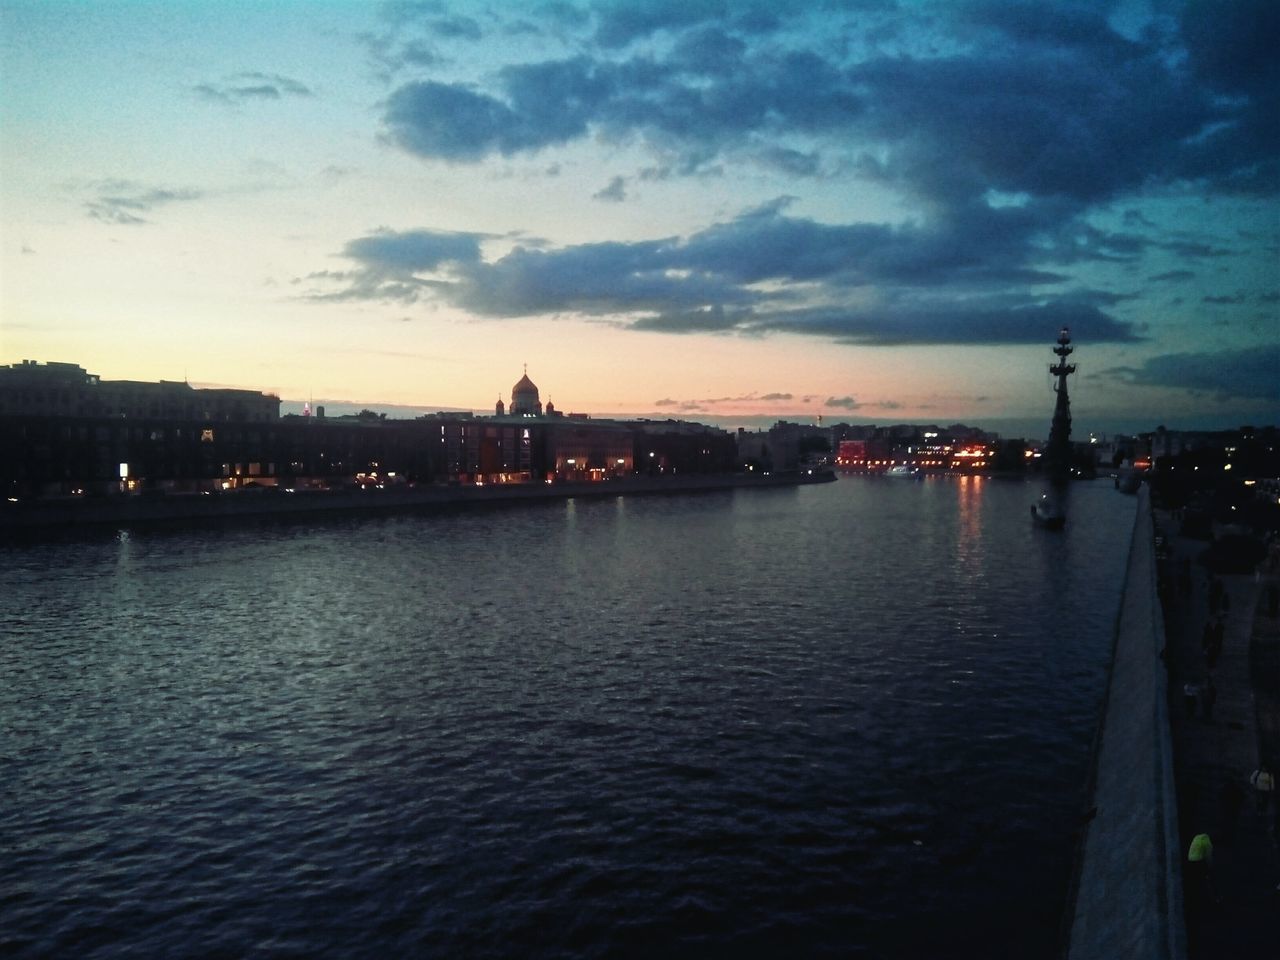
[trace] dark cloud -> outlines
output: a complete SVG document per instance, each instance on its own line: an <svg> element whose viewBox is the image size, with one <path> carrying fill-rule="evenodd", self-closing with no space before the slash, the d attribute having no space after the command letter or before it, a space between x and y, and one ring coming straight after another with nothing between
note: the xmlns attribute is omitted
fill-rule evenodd
<svg viewBox="0 0 1280 960"><path fill-rule="evenodd" d="M1072 267L1093 264L1137 265L1151 250L1197 260L1235 253L1199 236L1165 234L1139 210L1122 211L1119 231L1091 221L1092 212L1163 187L1240 190L1241 171L1259 170L1259 151L1246 145L1225 149L1220 131L1243 123L1259 87L1223 96L1183 63L1167 35L1131 41L1113 31L1099 11L1001 0L945 7L958 41L926 53L844 56L838 44L789 48L778 30L783 13L748 21L729 3L618 5L596 10L596 49L584 42L572 58L506 66L483 87L424 80L403 84L388 97L383 118L390 140L418 156L463 163L542 150L591 136L650 144L663 161L635 176L648 182L719 170L725 162L748 161L807 178L845 166L920 203L918 217L899 223L827 223L787 215L783 200L680 239L535 250L520 247L493 263L475 258L430 289L455 305L488 316L571 313L616 317L638 331L764 334L784 331L861 343L1037 343L1061 321L1100 341L1134 340L1138 329L1104 311L1136 296L1107 290L1036 293L1070 284ZM417 296L425 285L403 276L394 283L350 287L346 295ZM593 195L600 201L622 201L630 178L620 175ZM875 308L848 308L860 287L881 291ZM1152 282L1189 278L1190 270L1170 270ZM1212 140L1221 155L1207 165L1201 153ZM671 42L653 46L634 42L659 33Z"/></svg>
<svg viewBox="0 0 1280 960"><path fill-rule="evenodd" d="M422 20L442 16L447 13L447 5L441 0L383 0L379 8L381 18L395 27L400 28Z"/></svg>
<svg viewBox="0 0 1280 960"><path fill-rule="evenodd" d="M750 310L728 311L719 305L708 308L684 311L664 312L635 319L629 325L631 330L680 334L730 332L740 329L751 316Z"/></svg>
<svg viewBox="0 0 1280 960"><path fill-rule="evenodd" d="M393 93L388 102L384 119L394 140L405 149L421 155L454 161L478 160L491 151L510 152L526 145L510 134L519 123L510 109L492 98L463 87L431 82L416 82L401 87Z"/></svg>
<svg viewBox="0 0 1280 960"><path fill-rule="evenodd" d="M1173 240L1169 241L1152 242L1151 246L1171 252L1181 257L1190 259L1213 258L1222 257L1231 255L1231 250L1200 241L1184 240Z"/></svg>
<svg viewBox="0 0 1280 960"><path fill-rule="evenodd" d="M1093 305L1061 301L1015 305L968 306L949 302L900 304L877 309L819 308L756 315L744 328L747 332L773 332L822 337L839 342L873 346L969 344L976 345L1039 344L1049 340L1063 326L1070 327L1077 342L1134 342L1140 339L1131 326L1114 319Z"/></svg>
<svg viewBox="0 0 1280 960"><path fill-rule="evenodd" d="M1208 234L1166 231L1134 203L1152 196L1276 191L1278 69L1262 37L1275 21L1277 5L1241 0L1220 17L1198 0L1160 11L1140 35L1114 31L1106 4L972 0L920 9L886 2L809 5L719 0L655 0L651 2L547 3L522 13L521 31L537 31L573 55L510 64L466 83L428 74L396 85L382 105L386 138L417 157L454 163L527 155L584 140L650 148L653 165L615 178L592 195L600 201L624 201L629 184L716 174L749 163L798 178L863 178L893 190L913 216L894 223L840 223L789 215L785 198L681 238L552 248L523 243L494 261L474 249L426 268L390 261L376 245L343 250L357 267L345 281L330 279L325 297L411 300L428 295L483 316L589 315L642 331L765 334L787 332L859 343L1037 343L1064 322L1083 340L1121 342L1138 340L1141 329L1109 312L1138 294L1084 287L1074 273L1092 265L1115 265L1136 278L1153 252L1191 261L1240 255ZM396 5L384 43L404 67L410 43L424 43L433 59L452 42L474 40L494 23L492 10L459 20L438 3ZM1150 283L1192 280L1193 272L1176 263Z"/></svg>
<svg viewBox="0 0 1280 960"><path fill-rule="evenodd" d="M593 199L605 201L620 202L626 200L626 179L620 176L614 176L607 186L593 194Z"/></svg>
<svg viewBox="0 0 1280 960"><path fill-rule="evenodd" d="M1207 304L1222 305L1231 305L1244 303L1247 298L1243 292L1229 295L1207 295L1202 298L1202 302Z"/></svg>
<svg viewBox="0 0 1280 960"><path fill-rule="evenodd" d="M480 241L484 238L484 234L419 230L399 233L383 229L374 234L349 242L344 249L344 255L361 262L368 268L373 264L391 274L429 270L449 262L468 262L478 260L480 253Z"/></svg>
<svg viewBox="0 0 1280 960"><path fill-rule="evenodd" d="M962 219L992 190L1026 197L1041 230L1059 231L1054 243L1065 264L1084 214L1099 205L1164 187L1188 185L1211 191L1275 191L1278 147L1276 58L1267 53L1278 6L1266 0L1228 4L1190 2L1172 29L1150 29L1134 40L1112 30L1105 6L990 0L940 5L931 11L932 38L921 38L918 12L885 2L812 6L701 0L654 0L648 3L548 4L529 14L571 40L576 56L506 66L478 87L423 79L402 85L388 97L383 118L390 140L423 158L465 162L540 150L596 135L619 141L642 140L668 159L657 169L676 175L703 173L740 160L765 164L802 178L855 169L927 204L931 226ZM1075 244L1076 259L1123 259L1138 256L1149 237L1099 232ZM400 18L428 25L450 23L453 36L475 35L430 4ZM1142 212L1124 211L1125 228L1147 233L1158 229ZM831 36L822 44L799 28L819 14ZM1188 244L1170 250L1185 256L1220 256L1218 248ZM894 37L893 52L882 52L878 38Z"/></svg>
<svg viewBox="0 0 1280 960"><path fill-rule="evenodd" d="M194 86L193 91L203 99L231 105L236 105L255 100L280 100L287 96L300 97L314 97L314 91L303 83L281 75L256 72L235 74L220 83L205 83Z"/></svg>
<svg viewBox="0 0 1280 960"><path fill-rule="evenodd" d="M862 405L852 396L846 396L842 397L829 397L825 400L824 407L835 409L853 410L857 409Z"/></svg>
<svg viewBox="0 0 1280 960"><path fill-rule="evenodd" d="M452 13L444 3L410 1L385 3L381 7L382 29L359 36L378 72L386 81L402 70L433 69L450 63L452 59L448 51L453 43L475 44L485 38L485 30L480 21L470 16ZM528 24L531 32L540 32ZM513 25L508 32L518 32Z"/></svg>
<svg viewBox="0 0 1280 960"><path fill-rule="evenodd" d="M313 294L323 299L413 300L428 293L455 306L488 317L571 314L617 317L632 330L671 333L793 333L868 344L911 343L1039 343L1063 325L1071 325L1084 340L1123 342L1138 339L1135 330L1102 310L1134 298L1134 294L1092 289L1038 296L1007 289L1011 277L1019 284L1036 283L1037 272L1010 262L1031 257L1029 241L993 235L990 245L972 242L980 221L967 231L968 245L959 233L870 225L831 225L785 215L782 200L683 239L587 244L558 249L536 249L522 244L495 261L482 259L479 234L385 231L347 243L341 254L358 266L345 274L312 277L321 286L341 289ZM813 299L843 303L855 290L874 283L883 291L874 309L812 303Z"/></svg>
<svg viewBox="0 0 1280 960"><path fill-rule="evenodd" d="M476 313L495 317L570 312L595 315L689 310L709 314L708 304L718 308L739 305L756 299L755 295L715 276L676 273L669 240L639 243L609 243L589 244L552 251L517 249L493 263L474 263L459 274L458 283L447 295L454 304Z"/></svg>
<svg viewBox="0 0 1280 960"><path fill-rule="evenodd" d="M130 226L143 225L150 222L145 215L159 207L200 199L204 193L191 189L178 189L155 187L125 180L103 180L89 184L95 196L84 203L89 217L104 223Z"/></svg>
<svg viewBox="0 0 1280 960"><path fill-rule="evenodd" d="M592 130L620 140L637 135L680 156L679 169L700 170L720 151L747 148L753 135L792 131L837 132L860 107L860 101L836 66L807 51L756 57L745 69L726 75L698 59L694 48L680 47L666 61L640 55L619 62L581 55L570 59L509 66L499 72L494 93L464 85L419 81L405 84L391 94L383 118L393 142L424 158L477 161L488 155L534 151L586 136Z"/></svg>
<svg viewBox="0 0 1280 960"><path fill-rule="evenodd" d="M607 97L613 81L604 71L581 57L574 60L510 67L502 71L512 92L509 102L463 85L424 81L408 83L395 90L388 100L383 118L391 139L404 149L421 156L459 162L476 161L492 153L507 155L565 143L584 135L600 100Z"/></svg>
<svg viewBox="0 0 1280 960"><path fill-rule="evenodd" d="M483 33L478 22L470 17L454 16L435 18L427 21L427 28L433 33L445 39L463 39L471 41L478 41L482 39Z"/></svg>
<svg viewBox="0 0 1280 960"><path fill-rule="evenodd" d="M343 247L342 256L356 262L358 268L348 271L322 271L310 274L305 280L321 287L339 285L337 290L314 290L306 295L306 299L334 301L373 300L412 303L431 291L445 293L450 285L440 278L421 276L443 270L456 271L462 265L479 262L483 234L424 230L397 232L384 230L350 241Z"/></svg>
<svg viewBox="0 0 1280 960"><path fill-rule="evenodd" d="M1243 349L1212 352L1167 354L1149 358L1139 367L1118 367L1102 372L1115 376L1129 384L1187 390L1227 399L1280 401L1280 379L1275 374L1280 368L1280 345L1269 344Z"/></svg>
<svg viewBox="0 0 1280 960"><path fill-rule="evenodd" d="M746 33L762 33L775 29L779 24L776 4L749 0L646 0L642 4L630 0L607 0L596 5L597 26L595 40L604 48L618 48L658 33L673 33L711 23L728 23L733 29Z"/></svg>
<svg viewBox="0 0 1280 960"><path fill-rule="evenodd" d="M805 152L786 147L772 146L760 151L757 156L758 161L763 165L793 176L804 178L817 176L821 172L822 164L820 155L815 152Z"/></svg>
<svg viewBox="0 0 1280 960"><path fill-rule="evenodd" d="M532 9L541 21L544 21L559 29L573 29L586 26L590 20L590 14L578 4L564 0L548 0L548 2L533 5Z"/></svg>
<svg viewBox="0 0 1280 960"><path fill-rule="evenodd" d="M711 398L677 400L669 398L654 401L653 406L657 408L672 408L682 412L708 412L718 407L748 403L775 403L791 401L794 397L789 393L770 393L762 395L750 393L744 395L715 397Z"/></svg>

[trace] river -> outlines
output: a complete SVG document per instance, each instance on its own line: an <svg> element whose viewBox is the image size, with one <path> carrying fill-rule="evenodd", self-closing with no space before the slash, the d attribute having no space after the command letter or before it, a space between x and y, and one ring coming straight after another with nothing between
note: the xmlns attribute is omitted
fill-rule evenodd
<svg viewBox="0 0 1280 960"><path fill-rule="evenodd" d="M1073 487L1067 530L1046 532L1029 523L1032 485L978 478L907 480L848 476L825 486L480 507L413 516L277 521L114 531L0 545L0 953L22 957L225 956L629 956L1052 957L1057 943L1136 502L1101 482Z"/></svg>

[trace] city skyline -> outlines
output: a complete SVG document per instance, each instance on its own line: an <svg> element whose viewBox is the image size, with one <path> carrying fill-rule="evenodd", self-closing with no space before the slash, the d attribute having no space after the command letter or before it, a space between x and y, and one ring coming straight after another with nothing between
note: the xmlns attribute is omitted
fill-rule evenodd
<svg viewBox="0 0 1280 960"><path fill-rule="evenodd" d="M1215 427L1280 421L1280 169L1275 124L1280 76L1269 47L1280 17L1271 3L941 3L876 0L845 4L681 3L503 3L35 4L0 0L0 213L0 362L67 360L109 379L178 379L379 408L491 410L528 363L530 375L560 410L755 423L772 418L894 422L1049 423L1051 345L1060 325L1070 325L1081 369L1071 388L1079 428Z"/></svg>

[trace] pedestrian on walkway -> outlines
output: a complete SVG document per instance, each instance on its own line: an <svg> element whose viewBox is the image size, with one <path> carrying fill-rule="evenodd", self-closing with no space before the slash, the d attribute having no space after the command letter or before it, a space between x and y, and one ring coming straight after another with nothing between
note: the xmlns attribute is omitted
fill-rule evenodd
<svg viewBox="0 0 1280 960"><path fill-rule="evenodd" d="M1202 833L1192 838L1187 857L1187 890L1191 903L1198 908L1211 901L1213 897L1211 870L1213 851L1213 844L1208 834Z"/></svg>
<svg viewBox="0 0 1280 960"><path fill-rule="evenodd" d="M1250 782L1254 789L1257 811L1265 812L1271 800L1275 787L1274 775L1263 765L1251 774Z"/></svg>
<svg viewBox="0 0 1280 960"><path fill-rule="evenodd" d="M1203 689L1203 695L1201 699L1203 717L1206 723L1212 722L1212 712L1216 702L1217 694L1212 674L1209 674Z"/></svg>

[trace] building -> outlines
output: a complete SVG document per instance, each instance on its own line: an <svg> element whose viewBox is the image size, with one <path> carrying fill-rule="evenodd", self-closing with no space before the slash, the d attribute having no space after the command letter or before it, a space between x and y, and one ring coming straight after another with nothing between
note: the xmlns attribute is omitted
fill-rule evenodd
<svg viewBox="0 0 1280 960"><path fill-rule="evenodd" d="M279 398L251 391L195 389L179 383L103 382L73 364L23 364L0 370L0 494L17 498L218 492L248 488L344 487L409 483L477 484L607 480L624 476L732 472L736 454L733 435L716 428L679 421L622 421L559 413L548 402L544 411L537 387L525 374L512 390L511 408L487 417L464 413L440 413L402 421L368 413L346 417L279 416Z"/></svg>
<svg viewBox="0 0 1280 960"><path fill-rule="evenodd" d="M149 382L103 380L76 364L25 360L18 364L0 367L0 416L67 416L107 418L222 422L266 423L279 419L280 397L249 390L229 389L197 389L184 382L170 381Z"/></svg>
<svg viewBox="0 0 1280 960"><path fill-rule="evenodd" d="M529 378L526 370L521 378L512 389L509 413L513 416L542 416L543 410L538 388Z"/></svg>

